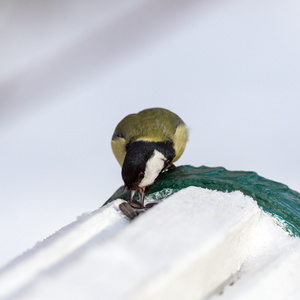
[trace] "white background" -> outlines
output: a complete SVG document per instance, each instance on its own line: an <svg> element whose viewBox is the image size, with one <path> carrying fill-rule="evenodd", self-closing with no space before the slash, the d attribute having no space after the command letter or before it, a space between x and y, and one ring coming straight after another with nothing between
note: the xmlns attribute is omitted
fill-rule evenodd
<svg viewBox="0 0 300 300"><path fill-rule="evenodd" d="M190 128L190 140L184 154L177 164L222 166L230 170L255 171L267 178L287 184L290 188L300 191L300 133L300 2L295 0L275 1L264 0L188 1L100 1L14 1L0 1L0 214L0 266L84 213L95 210L122 184L119 166L110 150L110 140L116 124L126 115L150 107L165 107L180 115Z"/></svg>

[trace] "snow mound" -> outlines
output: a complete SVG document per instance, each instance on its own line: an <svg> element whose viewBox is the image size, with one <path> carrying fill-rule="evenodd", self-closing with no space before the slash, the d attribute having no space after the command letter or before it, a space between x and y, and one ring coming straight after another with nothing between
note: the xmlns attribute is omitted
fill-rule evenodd
<svg viewBox="0 0 300 300"><path fill-rule="evenodd" d="M189 187L174 194L131 222L120 212L118 206L123 200L117 200L90 214L85 215L39 244L0 271L0 299L168 299L205 299L209 298L240 299L264 299L268 296L274 299L281 299L285 296L295 300L300 291L300 243L298 238L291 237L276 224L275 220L260 209L254 200L238 191L229 193L214 191L197 187Z"/></svg>

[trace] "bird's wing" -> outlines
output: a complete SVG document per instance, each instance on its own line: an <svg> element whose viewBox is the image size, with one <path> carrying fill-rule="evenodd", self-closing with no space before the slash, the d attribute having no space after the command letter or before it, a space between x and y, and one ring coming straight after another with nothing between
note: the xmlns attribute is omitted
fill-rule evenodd
<svg viewBox="0 0 300 300"><path fill-rule="evenodd" d="M123 135L119 133L116 133L116 130L111 141L111 145L113 153L121 167L122 167L125 158L126 152L126 141Z"/></svg>
<svg viewBox="0 0 300 300"><path fill-rule="evenodd" d="M185 124L183 122L182 124L178 126L174 135L174 137L173 139L175 152L176 154L174 160L173 158L173 162L177 161L180 158L184 151L188 140L189 131Z"/></svg>

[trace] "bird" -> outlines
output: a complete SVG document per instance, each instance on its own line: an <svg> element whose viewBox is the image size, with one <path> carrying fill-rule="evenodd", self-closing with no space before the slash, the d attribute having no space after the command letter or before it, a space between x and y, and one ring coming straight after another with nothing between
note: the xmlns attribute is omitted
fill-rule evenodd
<svg viewBox="0 0 300 300"><path fill-rule="evenodd" d="M159 174L171 167L180 158L184 151L189 137L189 131L186 125L180 117L169 110L162 108L149 108L136 113L130 114L125 117L119 122L114 131L111 142L112 151L115 157L122 169L121 173L125 188L130 190L130 195L129 204L133 203L134 193L139 192L140 206L144 207L145 190L154 183Z"/></svg>

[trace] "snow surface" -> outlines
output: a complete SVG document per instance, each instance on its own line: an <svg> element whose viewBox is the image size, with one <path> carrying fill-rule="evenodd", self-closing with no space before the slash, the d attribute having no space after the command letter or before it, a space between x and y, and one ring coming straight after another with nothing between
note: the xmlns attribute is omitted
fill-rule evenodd
<svg viewBox="0 0 300 300"><path fill-rule="evenodd" d="M131 222L120 212L118 206L123 200L117 200L90 214L85 214L73 223L63 228L22 255L0 272L0 299L163 299L202 299L206 298L231 299L264 299L299 299L300 291L300 240L290 236L277 225L274 219L262 211L253 199L238 192L226 193L193 187L189 187L167 198L159 204Z"/></svg>
<svg viewBox="0 0 300 300"><path fill-rule="evenodd" d="M95 238L99 241L105 240L122 228L128 221L125 216L121 215L116 208L121 201L116 201L90 214L85 214L79 217L77 221L63 228L42 242L40 242L31 250L19 257L4 269L4 276L0 275L0 279L2 288L0 294L0 298L4 294L10 294L21 287L26 285L37 278L42 272L49 269L86 245L91 240ZM115 209L110 209L112 207Z"/></svg>

